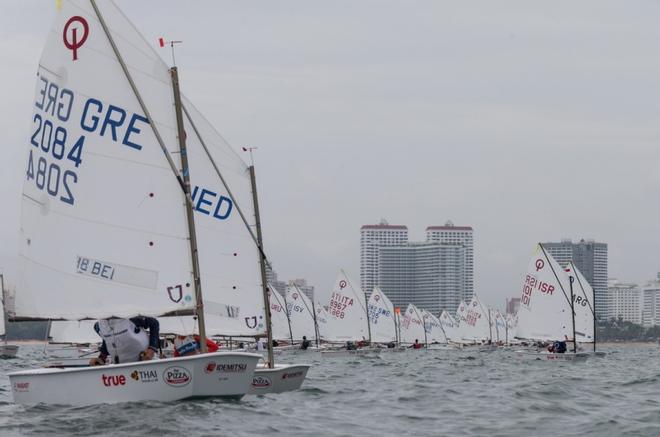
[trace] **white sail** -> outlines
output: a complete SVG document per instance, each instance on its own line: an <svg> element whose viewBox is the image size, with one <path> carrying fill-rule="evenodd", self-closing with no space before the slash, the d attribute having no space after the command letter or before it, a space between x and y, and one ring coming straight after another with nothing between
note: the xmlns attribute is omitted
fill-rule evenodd
<svg viewBox="0 0 660 437"><path fill-rule="evenodd" d="M309 340L316 340L316 332L312 310L312 305L308 298L295 286L288 286L286 293L286 303L291 325L294 341L300 341L304 335Z"/></svg>
<svg viewBox="0 0 660 437"><path fill-rule="evenodd" d="M6 298L4 286L4 276L0 274L0 297L2 300L0 303L2 306L0 309L0 336L4 336L6 334L5 321L6 306L5 304Z"/></svg>
<svg viewBox="0 0 660 437"><path fill-rule="evenodd" d="M466 308L465 323L465 328L462 333L464 340L473 341L480 341L489 340L491 337L491 329L489 319L488 307L484 306L475 294Z"/></svg>
<svg viewBox="0 0 660 437"><path fill-rule="evenodd" d="M89 344L100 343L101 339L94 329L94 325L97 321L87 320L83 320L81 321L52 321L50 324L50 333L49 331L50 342L55 343L78 344Z"/></svg>
<svg viewBox="0 0 660 437"><path fill-rule="evenodd" d="M283 298L276 289L269 284L270 302L271 315L272 335L273 338L279 340L290 340L291 335L286 307L286 305Z"/></svg>
<svg viewBox="0 0 660 437"><path fill-rule="evenodd" d="M494 336L493 341L509 342L507 323L505 317L497 310L492 310L491 317L494 322Z"/></svg>
<svg viewBox="0 0 660 437"><path fill-rule="evenodd" d="M515 337L521 339L546 341L547 340L562 340L566 337L572 338L572 322L569 301L568 277L553 257L543 249L542 245L538 244L534 253L530 259L526 273L523 280L520 308L518 312L518 323Z"/></svg>
<svg viewBox="0 0 660 437"><path fill-rule="evenodd" d="M342 269L335 282L328 306L328 341L338 342L339 341L357 341L369 338L367 322L367 314L365 308L366 301L364 293L359 286L355 285L348 277Z"/></svg>
<svg viewBox="0 0 660 437"><path fill-rule="evenodd" d="M400 329L401 335L401 343L410 344L414 344L416 339L420 343L424 344L425 340L425 333L424 324L420 312L413 304L409 304L405 312L401 317L400 323L401 325Z"/></svg>
<svg viewBox="0 0 660 437"><path fill-rule="evenodd" d="M396 336L393 304L380 288L376 287L371 294L368 301L368 308L370 325L372 342L388 343L396 340Z"/></svg>
<svg viewBox="0 0 660 437"><path fill-rule="evenodd" d="M565 269L566 274L573 279L573 297L575 317L575 333L577 341L587 343L594 341L594 311L593 307L594 299L594 293L593 289L586 279L573 263L569 262Z"/></svg>
<svg viewBox="0 0 660 437"><path fill-rule="evenodd" d="M456 331L457 337L455 341L459 342L463 342L464 333L467 328L467 303L462 300L457 308L456 316L456 320L458 324L457 333Z"/></svg>
<svg viewBox="0 0 660 437"><path fill-rule="evenodd" d="M327 340L328 336L328 313L320 303L317 300L315 304L316 317L316 321L318 328L319 339Z"/></svg>
<svg viewBox="0 0 660 437"><path fill-rule="evenodd" d="M168 68L135 28L112 2L97 2L116 44L151 116L148 120L131 87L89 0L64 1L45 46L39 65L30 136L25 141L25 176L22 197L22 214L20 236L20 269L14 315L25 318L58 318L74 320L85 318L128 317L140 314L157 316L174 311L194 311L195 302L190 251L183 193L151 127L157 128L169 153L178 152L172 89Z"/></svg>
<svg viewBox="0 0 660 437"><path fill-rule="evenodd" d="M426 340L429 344L432 343L439 343L444 344L448 343L448 339L445 335L439 320L436 316L424 309L423 308L420 312L424 323L424 327L426 332Z"/></svg>
<svg viewBox="0 0 660 437"><path fill-rule="evenodd" d="M444 333L448 341L460 341L461 337L458 333L458 322L445 310L443 310L440 316L439 320Z"/></svg>
<svg viewBox="0 0 660 437"><path fill-rule="evenodd" d="M191 192L195 213L195 219L207 334L212 335L253 336L266 334L263 292L260 269L260 255L252 234L241 218L238 209L242 211L251 229L255 228L255 215L253 205L252 186L248 167L213 127L194 107L190 102L184 99L184 121L191 182ZM225 187L214 167L209 155L217 167L231 193Z"/></svg>

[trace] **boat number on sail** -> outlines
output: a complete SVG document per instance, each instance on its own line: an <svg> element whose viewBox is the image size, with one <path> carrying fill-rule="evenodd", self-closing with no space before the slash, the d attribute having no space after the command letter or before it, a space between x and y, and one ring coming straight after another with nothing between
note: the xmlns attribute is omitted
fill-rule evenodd
<svg viewBox="0 0 660 437"><path fill-rule="evenodd" d="M177 366L173 366L168 368L163 371L163 379L167 384L171 386L180 387L185 386L190 383L192 377L189 371L182 367Z"/></svg>
<svg viewBox="0 0 660 437"><path fill-rule="evenodd" d="M72 16L67 22L64 27L63 34L63 41L66 48L72 51L72 60L75 61L78 59L77 51L85 42L89 34L89 26L86 20L80 16ZM82 34L77 33L80 29Z"/></svg>
<svg viewBox="0 0 660 437"><path fill-rule="evenodd" d="M155 289L157 285L158 276L157 272L124 265L115 264L100 260L82 256L77 256L75 269L76 273L81 274L103 280L116 282L151 289Z"/></svg>
<svg viewBox="0 0 660 437"><path fill-rule="evenodd" d="M333 292L331 298L329 308L329 313L335 317L342 319L345 317L346 310L354 305L354 300L348 296L346 296L338 292Z"/></svg>
<svg viewBox="0 0 660 437"><path fill-rule="evenodd" d="M68 205L75 205L75 185L79 182L78 169L82 165L86 139L85 135L69 135L77 126L69 121L80 105L76 105L76 97L73 91L48 80L43 74L39 74L35 110L26 175L27 181L32 181L38 189ZM110 139L134 150L142 150L139 136L148 120L139 114L132 114L121 108L90 97L84 102L79 120L79 126L83 131L97 134L99 138Z"/></svg>
<svg viewBox="0 0 660 437"><path fill-rule="evenodd" d="M540 281L535 277L530 275L526 275L525 282L523 286L523 291L521 299L521 303L527 306L529 306L533 289L537 289L542 293L552 295L554 291L555 287L547 282Z"/></svg>
<svg viewBox="0 0 660 437"><path fill-rule="evenodd" d="M374 325L378 323L378 319L382 316L388 318L392 317L391 311L377 306L372 304L368 305L369 316L370 322Z"/></svg>
<svg viewBox="0 0 660 437"><path fill-rule="evenodd" d="M81 257L77 257L77 273L79 273L97 277L109 280L113 280L115 272L114 266L98 261L87 258Z"/></svg>

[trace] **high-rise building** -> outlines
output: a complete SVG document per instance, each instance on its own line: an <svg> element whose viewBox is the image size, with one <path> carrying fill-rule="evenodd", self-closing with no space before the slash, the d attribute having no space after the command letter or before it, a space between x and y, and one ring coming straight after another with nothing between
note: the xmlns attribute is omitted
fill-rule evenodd
<svg viewBox="0 0 660 437"><path fill-rule="evenodd" d="M506 299L506 314L515 315L518 311L520 306L521 298L509 298L511 299Z"/></svg>
<svg viewBox="0 0 660 437"><path fill-rule="evenodd" d="M640 288L637 284L627 283L623 283L615 279L608 280L608 290L609 318L620 319L641 325L642 311L641 313L642 293Z"/></svg>
<svg viewBox="0 0 660 437"><path fill-rule="evenodd" d="M660 325L660 281L652 281L643 286L641 290L641 322L644 327L650 327Z"/></svg>
<svg viewBox="0 0 660 437"><path fill-rule="evenodd" d="M461 246L465 248L464 253L465 258L464 263L465 272L464 276L463 293L462 299L469 302L474 292L474 260L473 237L473 228L469 226L455 226L452 221L447 221L444 226L429 226L426 230L426 238L427 242Z"/></svg>
<svg viewBox="0 0 660 437"><path fill-rule="evenodd" d="M378 280L378 248L385 246L393 246L406 244L408 241L408 230L406 226L398 225L390 225L383 219L378 225L363 225L360 232L360 286L366 293L370 293L377 284Z"/></svg>
<svg viewBox="0 0 660 437"><path fill-rule="evenodd" d="M465 247L461 245L455 245L432 243L409 243L404 245L394 246L379 246L378 284L395 306L405 309L408 304L412 303L421 309L425 309L438 316L443 309L454 313L464 295L465 280Z"/></svg>
<svg viewBox="0 0 660 437"><path fill-rule="evenodd" d="M280 295L284 295L286 291L287 284L283 281L278 280L278 276L272 267L272 264L267 259L266 264L266 277L268 282Z"/></svg>
<svg viewBox="0 0 660 437"><path fill-rule="evenodd" d="M543 243L543 247L554 257L561 266L565 266L571 260L587 280L594 290L595 298L596 315L600 319L606 319L610 317L610 312L607 289L608 271L608 247L606 243L599 243L592 240L581 240L575 244L569 239L565 239L558 243L549 242Z"/></svg>

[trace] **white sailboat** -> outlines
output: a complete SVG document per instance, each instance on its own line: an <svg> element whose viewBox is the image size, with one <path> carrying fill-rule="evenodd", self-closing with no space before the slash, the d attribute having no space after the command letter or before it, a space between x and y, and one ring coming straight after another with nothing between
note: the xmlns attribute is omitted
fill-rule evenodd
<svg viewBox="0 0 660 437"><path fill-rule="evenodd" d="M486 306L482 304L476 295L474 295L469 303L465 308L465 322L461 333L464 341L471 342L475 342L479 343L491 339L491 330L489 316L489 312Z"/></svg>
<svg viewBox="0 0 660 437"><path fill-rule="evenodd" d="M382 291L379 287L376 287L371 294L367 304L368 308L371 336L372 342L379 343L385 343L396 342L397 338L396 331L396 326L394 316L394 307L391 301Z"/></svg>
<svg viewBox="0 0 660 437"><path fill-rule="evenodd" d="M319 341L327 339L328 333L328 314L324 307L317 301L315 303L316 321Z"/></svg>
<svg viewBox="0 0 660 437"><path fill-rule="evenodd" d="M179 358L71 369L39 369L9 373L15 402L85 404L156 399L164 401L204 396L241 397L253 388L253 375L260 355L236 352L206 353L203 289L209 293L208 310L210 319L222 317L221 331L232 325L238 330L267 331L259 316L265 306L253 300L263 283L255 253L262 255L260 239L249 248L247 242L254 239L236 201L238 192L248 211L253 207L244 197L255 190L249 186L253 175L208 123L187 101L182 104L176 67L168 68L112 1L63 0L39 64L32 134L30 138L22 201L21 264L14 319L37 319L74 320L137 316L197 316L202 354ZM290 380L301 383L308 366L293 370ZM222 155L222 170L213 160ZM234 196L222 177L223 173L230 182ZM270 366L266 372L281 371ZM242 220L245 229L237 233Z"/></svg>
<svg viewBox="0 0 660 437"><path fill-rule="evenodd" d="M458 333L458 322L444 309L441 314L439 319L441 327L446 337L449 342L459 342L461 339L461 337Z"/></svg>
<svg viewBox="0 0 660 437"><path fill-rule="evenodd" d="M3 339L3 341L0 345L0 358L14 358L18 351L19 347L16 345L11 345L7 344L6 338L5 317L6 310L5 305L6 298L4 284L4 278L3 274L0 274L0 294L2 298L2 307L0 313L0 335Z"/></svg>
<svg viewBox="0 0 660 437"><path fill-rule="evenodd" d="M405 313L402 315L400 324L401 338L401 343L409 345L414 344L416 341L422 344L427 343L424 322L420 313L416 306L412 304L409 304L406 309Z"/></svg>
<svg viewBox="0 0 660 437"><path fill-rule="evenodd" d="M293 341L301 341L304 337L311 341L316 339L316 329L314 315L311 302L307 296L299 290L294 284L287 286L286 295L286 302L288 315L291 322L292 336Z"/></svg>
<svg viewBox="0 0 660 437"><path fill-rule="evenodd" d="M569 278L553 257L544 249L542 245L538 244L534 253L530 259L527 270L523 280L520 308L518 312L518 321L515 337L522 340L543 341L552 341L568 339L574 339L575 328L571 300L571 295ZM578 353L550 353L543 351L536 353L521 351L521 355L530 358L550 361L563 360L585 360L589 355Z"/></svg>
<svg viewBox="0 0 660 437"><path fill-rule="evenodd" d="M291 341L293 344L292 333L289 318L287 313L286 306L284 299L274 287L269 284L272 333L273 339Z"/></svg>
<svg viewBox="0 0 660 437"><path fill-rule="evenodd" d="M467 315L468 311L467 309L468 305L463 301L461 301L458 306L456 312L456 319L458 326L457 326L455 342L462 344L470 342L464 340L464 336L467 334L466 331L468 329L467 322Z"/></svg>
<svg viewBox="0 0 660 437"><path fill-rule="evenodd" d="M342 269L336 279L328 304L328 329L326 341L335 342L358 341L365 340L370 341L370 336L366 305L367 301L364 293L360 287L353 283Z"/></svg>
<svg viewBox="0 0 660 437"><path fill-rule="evenodd" d="M573 293L573 300L575 315L575 332L576 340L581 343L594 343L594 322L595 316L593 307L594 297L593 289L586 279L573 263L571 261L564 269L571 282Z"/></svg>
<svg viewBox="0 0 660 437"><path fill-rule="evenodd" d="M420 311L423 321L426 334L426 338L427 346L431 344L447 344L448 340L445 334L439 319L434 315L428 311L424 309Z"/></svg>

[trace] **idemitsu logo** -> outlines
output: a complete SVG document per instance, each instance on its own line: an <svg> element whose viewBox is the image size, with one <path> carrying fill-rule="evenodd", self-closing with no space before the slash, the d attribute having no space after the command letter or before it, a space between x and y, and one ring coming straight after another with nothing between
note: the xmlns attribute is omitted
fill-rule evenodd
<svg viewBox="0 0 660 437"><path fill-rule="evenodd" d="M208 362L205 368L205 373L212 373L216 368L216 363L214 362Z"/></svg>
<svg viewBox="0 0 660 437"><path fill-rule="evenodd" d="M186 368L175 366L173 366L166 369L163 373L163 378L166 383L171 386L175 386L179 387L187 385L192 379L190 372Z"/></svg>
<svg viewBox="0 0 660 437"><path fill-rule="evenodd" d="M253 379L252 383L252 387L257 388L266 388L271 386L272 385L271 381L267 378L260 376L254 376Z"/></svg>
<svg viewBox="0 0 660 437"><path fill-rule="evenodd" d="M217 366L217 370L218 372L239 373L245 372L247 368L247 364L243 363L231 363L227 364L218 364Z"/></svg>

